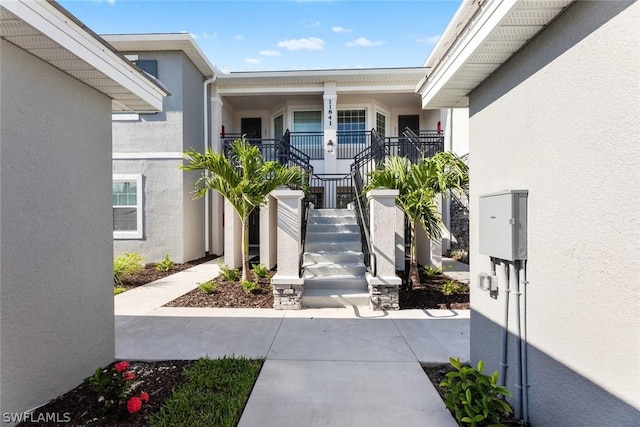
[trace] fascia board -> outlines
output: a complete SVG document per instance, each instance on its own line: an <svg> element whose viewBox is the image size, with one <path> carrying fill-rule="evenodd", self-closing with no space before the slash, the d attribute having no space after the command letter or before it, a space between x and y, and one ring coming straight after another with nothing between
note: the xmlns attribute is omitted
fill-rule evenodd
<svg viewBox="0 0 640 427"><path fill-rule="evenodd" d="M428 108L430 102L439 92L449 80L453 77L499 25L503 20L514 8L517 4L519 0L500 0L488 3L484 9L477 18L477 22L472 25L465 33L458 38L447 57L443 59L440 63L435 65L435 69L428 78L426 83L422 91L422 109Z"/></svg>
<svg viewBox="0 0 640 427"><path fill-rule="evenodd" d="M3 2L2 6L35 29L75 55L82 60L143 100L158 111L162 110L163 97L167 95L163 90L154 85L123 59L103 45L91 35L65 15L47 2L23 0Z"/></svg>
<svg viewBox="0 0 640 427"><path fill-rule="evenodd" d="M232 95L255 94L282 94L309 93L324 93L324 86L314 85L316 86L282 86L262 87L222 88L218 87L218 95Z"/></svg>
<svg viewBox="0 0 640 427"><path fill-rule="evenodd" d="M389 93L415 93L415 84L399 84L395 85L391 84L392 85L361 85L337 86L337 93L378 93L382 92Z"/></svg>

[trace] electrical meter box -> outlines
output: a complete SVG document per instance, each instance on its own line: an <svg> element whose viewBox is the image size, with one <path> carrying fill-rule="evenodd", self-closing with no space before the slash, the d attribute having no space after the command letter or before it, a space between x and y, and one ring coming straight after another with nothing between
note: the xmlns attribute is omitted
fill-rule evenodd
<svg viewBox="0 0 640 427"><path fill-rule="evenodd" d="M488 256L508 261L523 260L527 259L527 204L528 190L507 190L479 196L479 253Z"/></svg>

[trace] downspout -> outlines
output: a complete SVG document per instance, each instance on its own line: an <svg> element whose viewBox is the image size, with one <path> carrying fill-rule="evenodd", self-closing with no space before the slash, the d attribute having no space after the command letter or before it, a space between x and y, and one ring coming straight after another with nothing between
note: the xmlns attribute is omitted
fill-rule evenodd
<svg viewBox="0 0 640 427"><path fill-rule="evenodd" d="M208 86L215 81L217 76L214 74L212 78L206 80L203 84L203 103L204 125L204 151L207 152L211 147L209 140L209 125L208 102ZM204 218L205 240L205 256L210 255L210 200L209 193L208 190L205 194L205 198L204 202L205 206ZM208 174L207 170L204 174Z"/></svg>

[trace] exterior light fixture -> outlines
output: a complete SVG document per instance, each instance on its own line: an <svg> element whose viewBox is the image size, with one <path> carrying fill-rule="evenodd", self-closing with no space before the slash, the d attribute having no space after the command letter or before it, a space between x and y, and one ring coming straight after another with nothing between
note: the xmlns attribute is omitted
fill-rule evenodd
<svg viewBox="0 0 640 427"><path fill-rule="evenodd" d="M327 151L328 153L332 153L334 152L334 148L335 146L334 142L330 139L327 144Z"/></svg>

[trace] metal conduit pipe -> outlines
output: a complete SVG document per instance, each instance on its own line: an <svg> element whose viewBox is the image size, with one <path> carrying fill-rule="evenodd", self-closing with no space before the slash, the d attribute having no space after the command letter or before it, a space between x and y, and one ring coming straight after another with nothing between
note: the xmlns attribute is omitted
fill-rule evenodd
<svg viewBox="0 0 640 427"><path fill-rule="evenodd" d="M521 366L522 388L522 418L525 424L529 422L528 407L528 365L527 349L528 345L527 341L526 314L526 289L528 283L526 277L526 260L519 262L519 266L522 271L522 295L520 299L522 304L521 315L521 334L522 334L520 342L521 350L521 359L522 361Z"/></svg>
<svg viewBox="0 0 640 427"><path fill-rule="evenodd" d="M521 320L520 299L521 295L520 288L520 272L516 265L517 261L509 264L514 281L514 293L516 297L515 306L515 321L517 342L514 348L515 358L515 380L514 407L514 415L516 419L521 419L522 395L523 386L522 385L522 372L521 368L522 364L521 349L521 343L522 339L521 332Z"/></svg>
<svg viewBox="0 0 640 427"><path fill-rule="evenodd" d="M503 298L503 327L501 335L500 348L501 355L500 360L500 369L498 383L501 387L506 385L507 356L508 330L509 308L510 281L509 264L505 261L501 260L501 264L504 264L504 268L506 279L506 285L505 294Z"/></svg>
<svg viewBox="0 0 640 427"><path fill-rule="evenodd" d="M203 98L204 130L204 149L205 153L210 147L209 138L209 127L208 100L208 86L216 80L216 74L213 77L204 81L203 86ZM209 192L207 191L204 198L204 218L205 240L205 256L210 255L210 201ZM207 170L204 174L208 174Z"/></svg>

